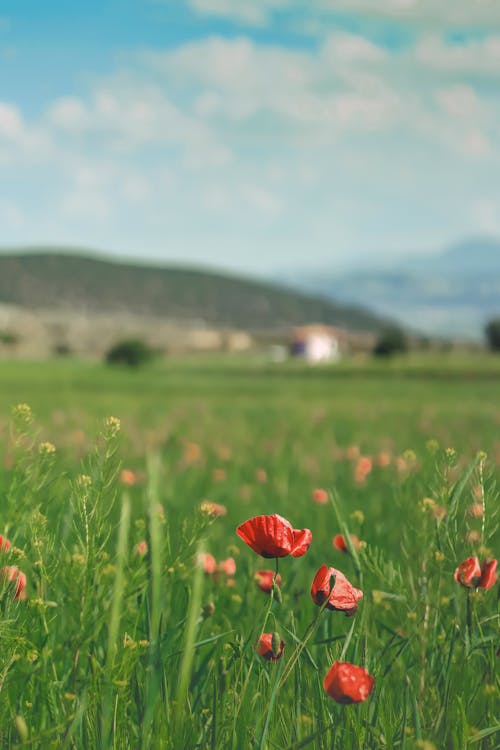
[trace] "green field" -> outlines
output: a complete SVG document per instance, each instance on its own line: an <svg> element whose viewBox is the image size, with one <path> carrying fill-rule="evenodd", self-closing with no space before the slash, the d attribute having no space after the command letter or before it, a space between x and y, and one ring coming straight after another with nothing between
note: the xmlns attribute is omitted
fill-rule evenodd
<svg viewBox="0 0 500 750"><path fill-rule="evenodd" d="M270 364L258 359L201 357L163 362L137 372L68 360L43 363L0 362L1 533L13 543L3 554L6 566L17 566L27 575L26 600L14 600L15 585L4 580L0 601L0 746L26 748L186 748L366 750L381 748L433 750L500 747L498 584L488 590L461 587L453 578L456 566L470 555L486 561L499 553L497 472L500 464L500 358L479 356L466 359L453 357L404 359L372 364L347 362L333 369ZM274 569L274 561L257 556L234 532L248 517L279 512L297 529L310 528L314 541L304 557L279 559L282 602L260 591L253 578L258 569ZM365 594L354 617L315 606L310 594L312 579L323 563L341 571ZM360 705L339 705L323 690L323 678L336 659L364 667L376 678L373 693ZM254 653L261 631L277 632L286 644L281 659L270 663ZM206 575L195 560L200 552L237 562L235 575ZM332 546L333 535L353 533L364 543L344 554ZM212 519L199 509L204 500L226 506L227 515ZM371 457L373 468L364 479L355 473L361 456ZM317 487L329 491L327 504L315 504L311 495ZM12 406L28 402L36 418L22 410L12 417ZM134 471L135 484L125 484L121 469ZM121 430L104 421L112 415L121 419ZM136 555L137 544L147 541L147 555Z"/></svg>

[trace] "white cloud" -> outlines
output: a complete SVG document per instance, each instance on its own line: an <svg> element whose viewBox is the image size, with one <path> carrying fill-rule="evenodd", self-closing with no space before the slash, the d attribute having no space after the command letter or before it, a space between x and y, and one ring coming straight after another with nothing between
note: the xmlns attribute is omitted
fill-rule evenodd
<svg viewBox="0 0 500 750"><path fill-rule="evenodd" d="M427 66L435 70L452 72L456 75L465 74L489 74L497 78L500 78L500 34L488 36L480 40L470 40L461 44L450 45L445 43L442 37L436 34L429 34L421 37L417 44L415 51L415 61L417 65Z"/></svg>
<svg viewBox="0 0 500 750"><path fill-rule="evenodd" d="M231 19L230 20L251 26L259 27L267 25L271 13L276 10L286 9L289 0L189 0L189 3L193 9L203 15L209 15Z"/></svg>
<svg viewBox="0 0 500 750"><path fill-rule="evenodd" d="M496 0L310 0L306 3L302 0L188 0L192 9L201 15L213 16L250 26L263 27L272 23L274 14L278 11L286 11L292 16L299 14L303 30L312 29L321 37L327 25L324 20L328 15L343 11L361 17L396 20L420 28L424 27L441 29L450 28L483 28L488 30L500 24L500 3Z"/></svg>
<svg viewBox="0 0 500 750"><path fill-rule="evenodd" d="M487 28L491 25L500 23L500 4L495 0L379 0L375 2L371 0L313 0L313 4L317 7L333 10L343 9L352 13L363 14L373 17L394 18L416 23L450 28L454 26L478 28L482 26Z"/></svg>
<svg viewBox="0 0 500 750"><path fill-rule="evenodd" d="M9 104L0 102L0 138L11 140L17 140L21 138L23 131L23 124L21 114L17 108Z"/></svg>
<svg viewBox="0 0 500 750"><path fill-rule="evenodd" d="M167 51L143 53L130 62L129 69L95 79L91 89L48 102L44 113L33 120L11 103L0 103L0 162L6 175L0 193L13 235L27 230L19 215L16 231L14 205L30 215L29 231L38 232L38 241L72 237L74 242L107 246L120 243L188 251L199 257L211 247L225 258L230 248L247 252L248 264L270 263L274 250L299 261L306 247L327 257L333 246L395 247L406 239L413 246L433 236L489 224L493 211L486 198L494 186L500 161L500 102L495 88L500 72L495 69L496 37L454 46L435 34L419 34L415 44L392 52L357 34L326 33L315 49L298 50L276 44L260 44L247 38L205 38Z"/></svg>

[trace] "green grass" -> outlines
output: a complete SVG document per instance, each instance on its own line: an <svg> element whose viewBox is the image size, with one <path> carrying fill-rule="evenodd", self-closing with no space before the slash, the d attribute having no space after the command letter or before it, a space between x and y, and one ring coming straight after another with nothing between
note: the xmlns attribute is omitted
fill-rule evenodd
<svg viewBox="0 0 500 750"><path fill-rule="evenodd" d="M422 358L321 369L269 364L245 358L196 358L155 365L138 373L69 361L37 364L2 362L0 366L0 443L4 457L0 475L1 529L13 544L4 565L16 565L27 574L27 600L13 600L13 589L4 583L0 599L0 746L18 748L241 748L345 750L376 748L457 750L500 747L498 588L468 592L453 581L454 568L468 555L498 555L498 493L500 382L496 358ZM283 602L273 601L255 586L254 572L275 564L256 555L235 535L235 527L250 516L280 512L297 528L311 528L314 540L305 557L279 560ZM324 563L341 570L365 595L354 618L316 608L308 591L317 569ZM376 678L375 690L366 702L357 706L338 705L323 692L322 681L332 662L341 658L367 668ZM274 664L258 658L253 647L265 623L266 632L277 631L286 643L283 658ZM237 569L230 586L226 575L206 576L194 562L199 552L211 552L218 561L234 556ZM350 531L366 544L345 555L332 548L333 534ZM374 468L363 483L355 479L356 452L374 457ZM204 499L227 506L227 516L210 519L198 509ZM37 417L11 416L12 405L28 401ZM313 504L310 493L321 486L331 494L327 505ZM136 472L138 482L129 487L119 480L123 466ZM471 516L470 507L480 499L486 510L483 519ZM143 558L134 552L139 541L147 540L148 552ZM446 517L436 518L435 507L425 497L446 509ZM376 465L381 453L391 457L388 467ZM121 418L121 430L104 418L111 415ZM44 440L57 446L55 454L39 446Z"/></svg>

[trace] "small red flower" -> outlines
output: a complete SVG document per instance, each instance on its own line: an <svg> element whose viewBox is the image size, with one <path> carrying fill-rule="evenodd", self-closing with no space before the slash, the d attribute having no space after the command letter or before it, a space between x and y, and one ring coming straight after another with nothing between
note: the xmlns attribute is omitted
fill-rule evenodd
<svg viewBox="0 0 500 750"><path fill-rule="evenodd" d="M345 538L342 534L338 534L333 537L332 542L333 546L340 551L344 553L348 553L349 549ZM352 534L351 533L350 538L351 543L355 549L360 549L360 541L356 535Z"/></svg>
<svg viewBox="0 0 500 750"><path fill-rule="evenodd" d="M119 479L121 483L127 486L134 486L137 482L137 477L135 472L127 468L123 468L120 473Z"/></svg>
<svg viewBox="0 0 500 750"><path fill-rule="evenodd" d="M200 505L201 512L207 515L215 518L220 517L227 515L227 509L224 505L216 503L206 500L204 500Z"/></svg>
<svg viewBox="0 0 500 750"><path fill-rule="evenodd" d="M312 535L309 529L300 530L294 529L286 519L277 514L257 516L246 521L237 528L236 532L249 547L258 554L266 558L273 558L289 556L300 557L306 553L312 541Z"/></svg>
<svg viewBox="0 0 500 750"><path fill-rule="evenodd" d="M468 588L479 588L490 589L496 582L497 578L496 569L498 564L496 559L484 561L481 565L477 557L469 557L460 564L456 569L454 575L455 581Z"/></svg>
<svg viewBox="0 0 500 750"><path fill-rule="evenodd" d="M208 575L214 574L217 569L217 564L215 558L209 553L199 553L196 558L196 561L199 566L203 568L204 572Z"/></svg>
<svg viewBox="0 0 500 750"><path fill-rule="evenodd" d="M468 510L469 514L472 518L482 518L483 516L484 511L484 507L482 503L480 502L476 502L471 505Z"/></svg>
<svg viewBox="0 0 500 750"><path fill-rule="evenodd" d="M2 535L0 535L0 552L8 552L11 546L11 541L10 543L9 539Z"/></svg>
<svg viewBox="0 0 500 750"><path fill-rule="evenodd" d="M218 563L217 570L220 572L222 572L228 576L233 576L236 572L236 564L234 558L230 557Z"/></svg>
<svg viewBox="0 0 500 750"><path fill-rule="evenodd" d="M347 616L351 616L355 614L359 602L363 597L363 592L353 587L343 573L333 568L323 565L317 572L312 584L311 593L313 600L316 605L321 606L327 601L326 608L336 611L343 611ZM332 586L332 578L334 578L334 582Z"/></svg>
<svg viewBox="0 0 500 750"><path fill-rule="evenodd" d="M27 596L24 591L26 584L26 575L16 566L7 566L2 569L2 577L10 582L15 583L14 599L23 599Z"/></svg>
<svg viewBox="0 0 500 750"><path fill-rule="evenodd" d="M146 540L142 540L136 545L135 550L135 554L138 556L143 557L147 554L148 550L148 546Z"/></svg>
<svg viewBox="0 0 500 750"><path fill-rule="evenodd" d="M343 704L363 703L369 696L373 689L375 680L363 667L356 666L347 662L340 662L336 661L332 666L326 675L323 682L324 689L327 694L337 702Z"/></svg>
<svg viewBox="0 0 500 750"><path fill-rule="evenodd" d="M260 589L265 593L271 593L273 586L273 579L277 586L280 586L282 580L280 574L277 574L275 579L275 572L271 570L258 570L255 574L254 579Z"/></svg>
<svg viewBox="0 0 500 750"><path fill-rule="evenodd" d="M277 661L282 655L285 646L284 642L277 633L263 633L258 641L256 649L258 655L269 661Z"/></svg>
<svg viewBox="0 0 500 750"><path fill-rule="evenodd" d="M312 499L314 503L321 504L326 504L328 501L328 492L324 489L318 488L313 490L312 495Z"/></svg>

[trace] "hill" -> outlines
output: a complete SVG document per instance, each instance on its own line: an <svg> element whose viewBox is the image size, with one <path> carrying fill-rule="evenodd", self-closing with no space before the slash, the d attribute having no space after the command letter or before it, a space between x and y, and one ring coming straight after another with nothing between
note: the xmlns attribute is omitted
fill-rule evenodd
<svg viewBox="0 0 500 750"><path fill-rule="evenodd" d="M157 317L180 321L202 321L215 326L228 326L250 330L281 329L303 323L316 322L337 325L354 330L376 331L384 325L381 319L358 307L339 305L330 300L288 289L279 285L210 271L129 263L77 254L51 251L0 253L0 304L13 305L34 309L43 308L99 313L123 313Z"/></svg>
<svg viewBox="0 0 500 750"><path fill-rule="evenodd" d="M295 280L295 286L311 293L321 294L347 304L366 303L379 314L396 318L414 329L433 335L453 336L480 339L486 320L500 313L500 240L478 238L463 242L438 253L430 254L410 255L388 265L382 261L376 266L338 274L326 271L303 274Z"/></svg>

